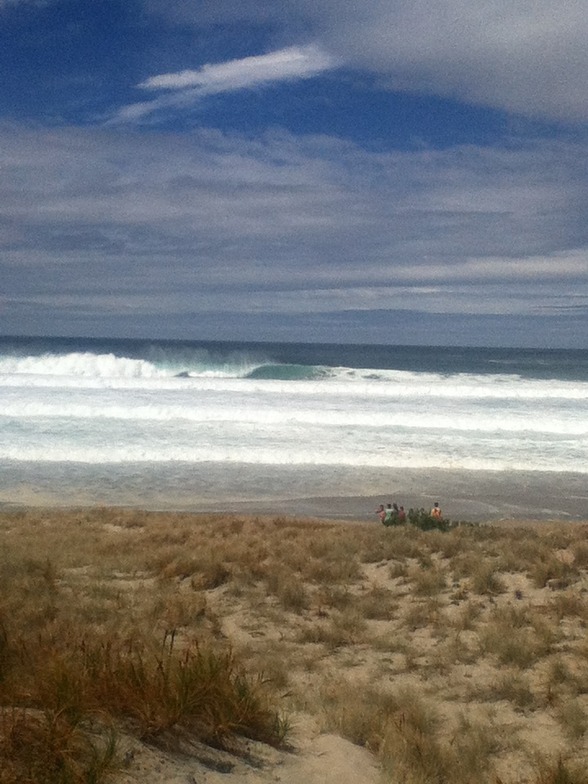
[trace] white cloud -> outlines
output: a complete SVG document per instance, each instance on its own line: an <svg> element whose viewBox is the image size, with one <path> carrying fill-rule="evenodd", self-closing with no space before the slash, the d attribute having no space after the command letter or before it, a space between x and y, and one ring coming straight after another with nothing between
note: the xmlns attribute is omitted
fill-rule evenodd
<svg viewBox="0 0 588 784"><path fill-rule="evenodd" d="M249 140L212 131L195 131L189 135L143 135L139 146L133 135L117 131L0 129L0 167L11 175L0 179L0 273L6 314L19 312L20 303L36 298L59 312L64 302L80 303L107 318L104 302L113 291L141 305L142 312L162 313L163 302L170 323L182 312L225 314L232 320L237 313L309 314L396 309L449 313L525 314L547 312L573 298L582 306L588 302L588 242L585 229L587 146L539 141L508 150L484 150L471 147L451 150L371 153L335 139L294 137L284 133Z"/></svg>
<svg viewBox="0 0 588 784"><path fill-rule="evenodd" d="M588 93L585 87L588 76L588 17L584 0L570 0L560 5L547 0L442 0L430 0L426 3L413 0L349 0L343 13L337 13L333 4L317 4L312 14L326 43L335 51L346 54L347 59L387 77L391 88L446 96L533 116L561 119L588 119Z"/></svg>
<svg viewBox="0 0 588 784"><path fill-rule="evenodd" d="M315 45L309 45L304 47L290 47L263 55L244 58L216 64L207 64L197 70L185 70L178 73L163 74L149 78L138 86L147 89L182 89L196 87L206 94L236 90L273 82L308 78L335 67L334 59Z"/></svg>
<svg viewBox="0 0 588 784"><path fill-rule="evenodd" d="M315 45L308 45L303 47L291 47L265 54L214 64L207 64L196 70L187 70L153 76L137 86L146 90L164 90L172 93L149 101L139 102L122 108L117 113L115 120L121 122L133 122L157 111L184 108L191 106L204 96L262 86L282 82L310 78L338 66L337 60Z"/></svg>
<svg viewBox="0 0 588 784"><path fill-rule="evenodd" d="M145 0L149 9L176 21L198 25L244 22L270 23L286 39L295 40L300 30L348 64L378 74L391 89L446 97L535 117L559 120L588 120L588 17L585 0L567 0L563 4L549 0L368 0L347 0L343 3L326 0L285 0L279 4L248 0L238 4L227 0L218 0L214 4L192 0Z"/></svg>
<svg viewBox="0 0 588 784"><path fill-rule="evenodd" d="M582 249L565 253L535 257L489 257L466 259L453 264L420 265L407 267L399 266L396 271L397 279L404 281L408 281L465 282L472 284L479 284L499 282L505 284L511 281L538 281L547 282L551 280L562 282L568 280L588 279L588 249Z"/></svg>

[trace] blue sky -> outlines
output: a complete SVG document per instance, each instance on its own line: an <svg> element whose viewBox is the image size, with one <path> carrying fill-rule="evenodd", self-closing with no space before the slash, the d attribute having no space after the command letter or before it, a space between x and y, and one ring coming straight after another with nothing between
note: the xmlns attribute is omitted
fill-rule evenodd
<svg viewBox="0 0 588 784"><path fill-rule="evenodd" d="M0 333L14 334L446 344L588 347L588 16L580 0L555 5L545 0L307 0L208 0L0 0Z"/></svg>

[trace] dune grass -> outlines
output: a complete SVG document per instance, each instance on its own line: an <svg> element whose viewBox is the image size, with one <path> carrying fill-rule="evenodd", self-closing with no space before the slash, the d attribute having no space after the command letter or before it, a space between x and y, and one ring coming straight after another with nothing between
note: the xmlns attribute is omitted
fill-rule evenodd
<svg viewBox="0 0 588 784"><path fill-rule="evenodd" d="M187 737L240 754L247 738L279 746L291 739L292 716L311 713L322 726L370 749L381 761L384 782L412 784L587 782L588 756L588 527L581 525L519 527L461 526L445 531L372 525L93 509L4 511L0 517L0 784L70 784L116 782L120 736L130 734L146 743L173 748L175 738Z"/></svg>
<svg viewBox="0 0 588 784"><path fill-rule="evenodd" d="M171 744L178 733L188 733L206 744L238 750L240 736L278 745L284 741L288 725L271 703L261 673L247 672L229 646L216 641L214 618L206 619L206 599L201 587L211 590L227 578L211 557L179 560L180 532L153 531L153 538L163 546L134 547L123 532L143 531L132 517L121 531L120 547L113 547L112 532L105 535L99 518L109 516L104 511L63 521L56 517L41 524L33 515L13 515L3 519L0 543L0 782L26 784L98 782L117 765L117 734L128 731L146 742ZM186 577L193 577L186 590L177 590Z"/></svg>

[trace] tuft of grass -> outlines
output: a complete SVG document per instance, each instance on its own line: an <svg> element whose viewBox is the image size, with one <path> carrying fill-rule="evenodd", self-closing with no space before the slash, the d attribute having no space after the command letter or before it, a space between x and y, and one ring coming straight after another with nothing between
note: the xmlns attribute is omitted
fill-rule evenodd
<svg viewBox="0 0 588 784"><path fill-rule="evenodd" d="M155 625L162 626L164 631L189 626L205 615L207 608L207 602L205 594L199 591L195 592L181 592L177 590L164 590L158 596L153 606L153 616Z"/></svg>
<svg viewBox="0 0 588 784"><path fill-rule="evenodd" d="M176 631L169 633L159 651L140 640L129 641L112 638L85 638L81 640L38 638L35 648L15 641L15 669L22 662L17 674L27 685L26 694L20 694L17 686L5 687L2 699L16 705L26 702L27 706L65 716L78 724L85 718L98 712L112 721L123 720L142 738L154 740L168 730L180 728L188 730L205 742L222 746L236 734L278 744L283 740L276 729L280 723L278 716L270 710L260 680L246 676L231 651L218 652L197 645L176 651L174 647Z"/></svg>
<svg viewBox="0 0 588 784"><path fill-rule="evenodd" d="M561 560L550 552L548 555L531 563L528 570L529 576L532 581L537 588L542 588L550 584L556 589L564 589L576 583L580 575L577 567L573 565Z"/></svg>
<svg viewBox="0 0 588 784"><path fill-rule="evenodd" d="M0 783L5 784L87 784L101 781L116 768L116 740L113 730L104 730L100 733L90 731L82 724L71 720L67 713L48 711L36 711L26 708L4 708L0 709Z"/></svg>
<svg viewBox="0 0 588 784"><path fill-rule="evenodd" d="M555 656L549 663L546 674L548 691L551 692L554 687L558 687L565 684L569 685L575 683L575 678L565 660L560 656Z"/></svg>
<svg viewBox="0 0 588 784"><path fill-rule="evenodd" d="M345 584L356 580L360 575L360 566L358 560L354 555L344 554L344 557L337 559L331 552L331 557L323 559L313 558L309 560L304 569L304 577L312 582L320 584L326 583L337 584Z"/></svg>
<svg viewBox="0 0 588 784"><path fill-rule="evenodd" d="M474 721L463 714L459 718L458 725L447 742L441 739L439 718L430 712L431 708L412 696L410 705L399 706L385 723L380 751L384 767L393 781L401 781L407 784L421 784L425 782L438 782L442 784L470 784L474 782L488 782L494 780L491 771L493 759L505 745L501 730L482 722ZM425 710L426 720L420 718Z"/></svg>
<svg viewBox="0 0 588 784"><path fill-rule="evenodd" d="M413 593L417 596L426 597L433 597L438 595L446 586L447 579L445 570L438 565L434 565L429 568L416 568L409 571L409 577L411 584Z"/></svg>
<svg viewBox="0 0 588 784"><path fill-rule="evenodd" d="M516 738L508 737L503 727L497 726L491 722L473 718L462 712L459 716L457 726L454 731L451 746L451 753L447 756L455 772L451 774L458 781L468 782L478 780L491 770L492 760L506 748L517 743Z"/></svg>
<svg viewBox="0 0 588 784"><path fill-rule="evenodd" d="M458 631L471 631L476 628L478 619L479 619L482 613L482 608L479 603L467 599L459 608L459 610L453 618L452 623L453 627Z"/></svg>
<svg viewBox="0 0 588 784"><path fill-rule="evenodd" d="M482 648L485 653L495 654L500 665L511 665L523 669L533 666L537 658L537 650L535 639L530 631L526 629L512 629L509 634L505 636L505 629L499 626L493 625L484 630L480 637Z"/></svg>
<svg viewBox="0 0 588 784"><path fill-rule="evenodd" d="M585 622L588 621L588 601L584 595L574 589L570 591L565 591L557 592L553 598L551 604L559 621L565 618L571 618L576 617Z"/></svg>
<svg viewBox="0 0 588 784"><path fill-rule="evenodd" d="M472 591L479 595L497 595L502 593L506 590L504 581L499 575L491 562L483 561L471 574L469 580Z"/></svg>
<svg viewBox="0 0 588 784"><path fill-rule="evenodd" d="M360 615L369 620L391 620L398 608L398 602L392 592L383 586L373 585L355 601L355 606Z"/></svg>
<svg viewBox="0 0 588 784"><path fill-rule="evenodd" d="M558 638L559 631L556 626L550 623L537 612L532 612L526 607L505 606L496 609L491 615L486 625L480 632L479 639L483 652L495 655L501 665L512 665L523 669L531 666L539 659L549 654Z"/></svg>
<svg viewBox="0 0 588 784"><path fill-rule="evenodd" d="M352 610L341 612L335 612L328 623L319 623L303 628L297 637L299 641L305 643L322 643L333 649L363 642L367 626L365 618Z"/></svg>
<svg viewBox="0 0 588 784"><path fill-rule="evenodd" d="M413 631L420 628L431 627L436 629L442 621L441 606L437 598L432 598L425 601L419 601L410 605L404 615L403 621L405 626Z"/></svg>
<svg viewBox="0 0 588 784"><path fill-rule="evenodd" d="M571 763L565 760L560 756L556 761L545 759L538 760L536 766L539 771L532 784L586 784L587 778L584 766Z"/></svg>
<svg viewBox="0 0 588 784"><path fill-rule="evenodd" d="M574 542L571 549L573 554L574 562L576 567L585 569L588 568L588 540L582 538L581 540Z"/></svg>
<svg viewBox="0 0 588 784"><path fill-rule="evenodd" d="M271 705L270 695L261 676L247 674L233 653L225 648L180 640L179 626L194 627L207 611L206 596L189 588L173 590L173 580L144 582L140 613L134 599L132 579L124 590L113 585L121 578L113 569L112 585L90 579L84 566L85 583L80 581L79 570L68 571L49 561L36 561L14 552L9 559L13 580L4 582L0 605L0 784L100 784L115 763L116 726L155 742L184 729L208 744L223 745L237 744L240 737L250 737L280 746L287 731L287 723ZM155 643L154 630L165 627L164 645Z"/></svg>
<svg viewBox="0 0 588 784"><path fill-rule="evenodd" d="M288 569L280 568L277 564L274 569L268 571L266 582L269 591L275 595L284 609L298 613L300 613L309 607L309 597L304 583L300 576Z"/></svg>
<svg viewBox="0 0 588 784"><path fill-rule="evenodd" d="M323 613L325 608L331 608L343 611L349 608L353 603L353 597L347 587L338 585L334 586L327 585L320 587L316 594L317 603Z"/></svg>
<svg viewBox="0 0 588 784"><path fill-rule="evenodd" d="M432 703L426 701L416 689L406 688L391 692L364 688L360 689L343 679L325 681L321 688L321 700L324 710L326 728L337 731L357 745L364 746L379 754L385 753L386 736L391 722L407 725L422 735L433 735L439 726L439 717Z"/></svg>
<svg viewBox="0 0 588 784"><path fill-rule="evenodd" d="M516 671L508 671L491 684L482 688L474 689L474 693L477 698L488 701L504 700L508 702L513 706L515 710L524 711L538 707L540 700L538 696L533 690L529 679L526 675Z"/></svg>
<svg viewBox="0 0 588 784"><path fill-rule="evenodd" d="M394 561L390 564L389 571L389 575L391 579L403 579L407 578L409 571L409 564L405 561Z"/></svg>
<svg viewBox="0 0 588 784"><path fill-rule="evenodd" d="M557 717L562 727L570 739L577 741L583 737L588 729L588 716L584 707L578 698L564 699L559 706L557 712Z"/></svg>

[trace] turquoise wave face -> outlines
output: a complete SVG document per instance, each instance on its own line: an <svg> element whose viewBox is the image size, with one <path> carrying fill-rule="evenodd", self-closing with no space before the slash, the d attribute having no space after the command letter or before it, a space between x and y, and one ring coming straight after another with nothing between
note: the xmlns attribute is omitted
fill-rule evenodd
<svg viewBox="0 0 588 784"><path fill-rule="evenodd" d="M331 374L327 368L316 366L293 364L268 364L257 367L248 373L245 377L251 379L278 380L310 380L326 378Z"/></svg>
<svg viewBox="0 0 588 784"><path fill-rule="evenodd" d="M69 372L86 375L128 374L133 366L136 373L191 376L210 375L239 378L273 378L285 380L316 379L338 375L337 369L346 368L352 371L371 369L436 374L444 376L458 374L499 375L506 374L528 379L588 382L588 350L413 346L194 341L125 339L33 337L14 337L0 336L0 372L16 372L53 373L57 363L59 372L67 371L68 357L76 359L70 363Z"/></svg>

